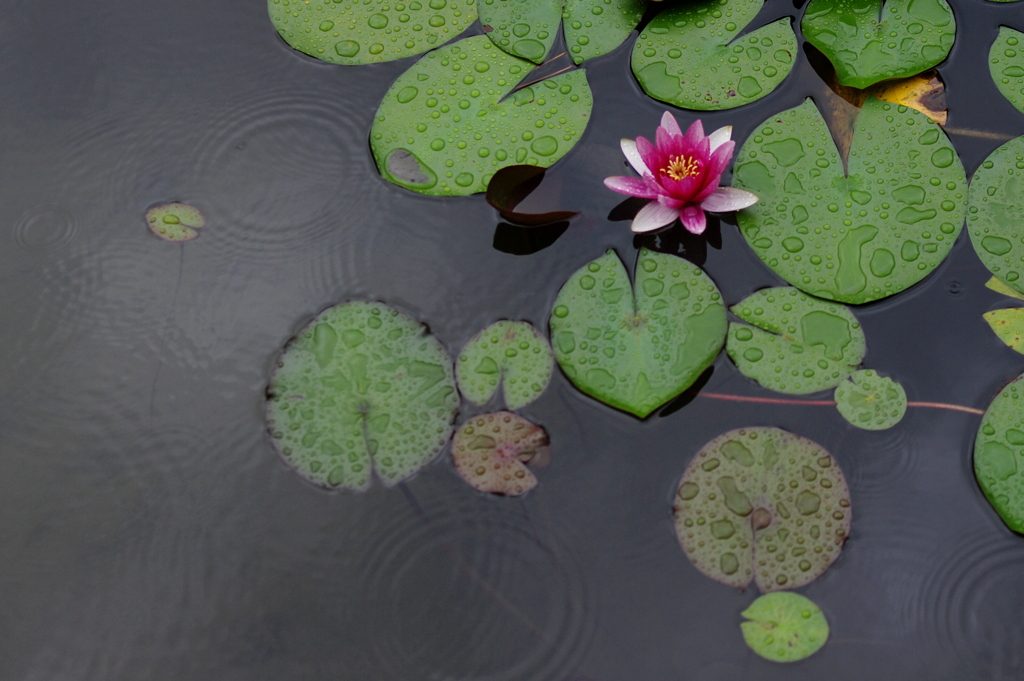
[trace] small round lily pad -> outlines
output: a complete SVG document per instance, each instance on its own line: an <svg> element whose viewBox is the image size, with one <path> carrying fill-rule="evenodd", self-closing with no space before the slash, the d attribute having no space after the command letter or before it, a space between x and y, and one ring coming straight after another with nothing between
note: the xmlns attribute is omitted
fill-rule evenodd
<svg viewBox="0 0 1024 681"><path fill-rule="evenodd" d="M151 208L145 215L147 225L154 235L166 241L175 242L182 242L196 238L199 234L196 230L205 226L205 218L199 210L186 204L178 203L170 203Z"/></svg>
<svg viewBox="0 0 1024 681"><path fill-rule="evenodd" d="M642 18L648 4L645 0L565 0L563 15L564 36L571 56L576 65L612 51L626 40Z"/></svg>
<svg viewBox="0 0 1024 681"><path fill-rule="evenodd" d="M741 615L748 620L740 624L746 644L761 657L776 662L792 662L804 659L818 651L827 641L829 634L829 625L821 610L814 602L799 594L788 592L764 594L755 600Z"/></svg>
<svg viewBox="0 0 1024 681"><path fill-rule="evenodd" d="M1024 533L1024 375L1010 383L996 396L983 417L974 448L974 467L976 477L987 499L1010 529L1019 533Z"/></svg>
<svg viewBox="0 0 1024 681"><path fill-rule="evenodd" d="M753 427L729 431L706 444L689 464L681 480L674 504L676 533L687 556L697 569L716 581L742 589L755 581L762 592L793 589L808 584L822 574L838 558L850 530L851 514L849 489L836 460L817 443L777 428Z"/></svg>
<svg viewBox="0 0 1024 681"><path fill-rule="evenodd" d="M459 403L451 360L442 345L417 321L381 303L351 302L333 306L319 315L285 346L267 390L267 423L273 442L286 463L310 483L326 488L367 489L373 469L388 487L406 479L432 460L448 442Z"/></svg>
<svg viewBox="0 0 1024 681"><path fill-rule="evenodd" d="M1024 112L1024 45L1024 33L1005 26L1003 26L990 49L989 56L989 67L992 78L1000 92L1020 111Z"/></svg>
<svg viewBox="0 0 1024 681"><path fill-rule="evenodd" d="M759 13L764 0L697 0L676 5L665 10L652 20L639 36L632 53L632 69L644 90L654 98L680 107L699 110L716 110L729 109L753 102L771 93L791 71L798 53L797 40L788 17L779 20L736 38Z"/></svg>
<svg viewBox="0 0 1024 681"><path fill-rule="evenodd" d="M849 380L842 381L835 390L835 399L838 410L845 419L856 427L868 430L882 430L890 428L902 420L907 408L906 392L900 384L887 377L880 376L873 370L854 371Z"/></svg>
<svg viewBox="0 0 1024 681"><path fill-rule="evenodd" d="M274 26L285 41L294 48L319 59L338 64L355 65L390 61L418 54L443 44L460 34L477 19L476 0L402 0L395 2L382 0L268 0L269 15Z"/></svg>
<svg viewBox="0 0 1024 681"><path fill-rule="evenodd" d="M507 409L518 409L537 399L549 383L554 367L553 355L549 343L530 323L518 321L500 321L491 325L472 338L460 354L456 364L456 374L460 391L472 403L482 405L492 398L499 384L503 386L504 399Z"/></svg>
<svg viewBox="0 0 1024 681"><path fill-rule="evenodd" d="M480 0L478 7L481 24L492 29L486 33L495 45L509 54L540 64L549 51L556 37L560 25L562 13L562 0Z"/></svg>
<svg viewBox="0 0 1024 681"><path fill-rule="evenodd" d="M1009 141L998 148L985 160L975 173L970 186L967 228L975 250L984 265L1001 280L1020 292L1024 292L1024 247L1020 236L1020 227L1024 222L1024 135Z"/></svg>
<svg viewBox="0 0 1024 681"><path fill-rule="evenodd" d="M859 366L866 351L866 340L860 324L850 310L844 305L814 298L792 287L778 287L758 291L731 308L732 313L750 324L731 323L726 349L730 357L742 373L769 389L788 394L809 394L837 386Z"/></svg>
<svg viewBox="0 0 1024 681"><path fill-rule="evenodd" d="M525 464L532 463L545 466L550 456L548 435L543 428L511 412L502 411L475 417L458 429L453 439L452 454L457 470L463 479L476 489L485 492L515 496L524 494L536 486L538 480Z"/></svg>

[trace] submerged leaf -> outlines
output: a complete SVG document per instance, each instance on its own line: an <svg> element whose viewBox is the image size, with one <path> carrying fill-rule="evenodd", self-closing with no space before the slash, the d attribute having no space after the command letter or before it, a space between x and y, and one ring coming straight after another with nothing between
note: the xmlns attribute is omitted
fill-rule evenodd
<svg viewBox="0 0 1024 681"><path fill-rule="evenodd" d="M861 370L853 373L849 380L842 381L835 390L835 399L838 410L847 421L856 427L868 430L881 430L890 428L903 419L907 406L906 393L901 385L889 378L880 376L872 370Z"/></svg>
<svg viewBox="0 0 1024 681"><path fill-rule="evenodd" d="M907 77L937 65L947 57L954 41L957 26L952 11L945 0L888 0L883 4L883 0L811 0L800 25L806 39L832 61L842 84L858 88L865 88L882 80Z"/></svg>
<svg viewBox="0 0 1024 681"><path fill-rule="evenodd" d="M968 232L975 250L984 265L1001 280L1018 291L1024 293L1024 245L1021 241L1020 227L1024 222L1024 137L1018 137L997 148L982 164L973 176L969 192Z"/></svg>
<svg viewBox="0 0 1024 681"><path fill-rule="evenodd" d="M635 292L623 264L613 250L575 272L560 290L549 321L556 360L571 382L583 392L607 404L643 418L690 386L716 358L723 344L727 324L725 311L718 288L700 268L682 259L641 249L635 275Z"/></svg>
<svg viewBox="0 0 1024 681"><path fill-rule="evenodd" d="M494 172L508 165L525 164L548 167L566 154L582 136L590 116L593 98L583 70L577 70L547 79L519 90L502 101L531 70L531 63L503 53L485 36L474 36L429 53L396 80L380 104L371 132L371 146L379 170L386 179L407 188L431 195L464 195L485 190Z"/></svg>
<svg viewBox="0 0 1024 681"><path fill-rule="evenodd" d="M632 56L632 69L643 88L651 97L679 107L700 110L730 109L758 100L773 91L792 70L797 52L797 41L789 18L784 18L737 38L763 7L764 0L700 0L666 9L648 24L635 43Z"/></svg>
<svg viewBox="0 0 1024 681"><path fill-rule="evenodd" d="M791 662L805 659L819 650L827 641L829 634L829 625L820 609L814 602L799 594L784 592L763 595L754 601L741 615L748 620L740 624L746 644L761 657L776 662Z"/></svg>
<svg viewBox="0 0 1024 681"><path fill-rule="evenodd" d="M1024 50L1024 33L1002 25L996 39L990 49L989 56L989 67L992 78L1000 92L1020 111L1024 114Z"/></svg>
<svg viewBox="0 0 1024 681"><path fill-rule="evenodd" d="M205 226L205 218L199 210L189 205L178 203L169 203L149 209L146 214L147 225L154 235L166 241L175 242L182 242L196 238L199 234L196 230Z"/></svg>
<svg viewBox="0 0 1024 681"><path fill-rule="evenodd" d="M465 481L479 491L512 496L521 495L536 487L537 479L525 464L546 465L550 456L548 435L543 428L511 412L502 411L475 417L458 429L453 439L452 456L458 472Z"/></svg>
<svg viewBox="0 0 1024 681"><path fill-rule="evenodd" d="M564 35L571 57L576 64L611 52L624 42L640 21L647 7L645 0L565 0L563 15Z"/></svg>
<svg viewBox="0 0 1024 681"><path fill-rule="evenodd" d="M688 558L700 572L719 582L742 589L755 580L762 593L795 588L808 584L826 571L839 556L850 530L851 514L849 489L837 462L817 443L776 428L756 427L729 431L706 444L689 464L681 480L674 503L676 533Z"/></svg>
<svg viewBox="0 0 1024 681"><path fill-rule="evenodd" d="M566 220L576 215L575 211L553 211L542 213L530 213L518 212L514 209L540 185L546 172L545 168L528 165L513 165L498 170L487 185L486 196L487 202L498 211L504 219L519 226L528 227L539 227Z"/></svg>
<svg viewBox="0 0 1024 681"><path fill-rule="evenodd" d="M318 487L360 490L369 487L372 466L385 485L391 486L409 477L435 457L448 441L459 403L451 360L443 347L420 323L381 303L350 302L326 309L285 346L267 390L267 425L279 454L301 476Z"/></svg>
<svg viewBox="0 0 1024 681"><path fill-rule="evenodd" d="M456 374L459 387L464 397L474 404L482 405L489 401L501 382L506 408L518 409L537 399L549 383L554 365L551 346L530 323L518 321L500 321L491 325L472 338L463 349L456 364Z"/></svg>
<svg viewBox="0 0 1024 681"><path fill-rule="evenodd" d="M815 296L853 304L865 303L898 293L925 277L946 257L962 227L967 204L967 185L964 169L951 143L938 125L916 111L872 98L866 102L859 116L848 161L848 175L844 175L842 161L822 117L811 101L771 117L746 141L738 156L733 185L754 192L762 200L737 215L744 236L760 258L789 283Z"/></svg>
<svg viewBox="0 0 1024 681"><path fill-rule="evenodd" d="M1018 291L1005 282L994 276L985 283L986 287L1000 294L1019 299L1024 300L1024 293Z"/></svg>
<svg viewBox="0 0 1024 681"><path fill-rule="evenodd" d="M1024 308L1007 308L984 313L984 318L1001 341L1017 352L1024 354Z"/></svg>
<svg viewBox="0 0 1024 681"><path fill-rule="evenodd" d="M1005 387L996 397L986 411L976 438L974 450L974 468L976 477L987 499L1009 528L1017 533L1024 533L1024 460L1021 455L1024 444L1024 376L1020 376Z"/></svg>
<svg viewBox="0 0 1024 681"><path fill-rule="evenodd" d="M491 28L487 35L494 44L507 53L538 63L542 62L553 44L560 24L562 12L562 0L480 0L478 10L481 23Z"/></svg>
<svg viewBox="0 0 1024 681"><path fill-rule="evenodd" d="M734 314L750 324L730 323L727 352L742 373L769 389L788 394L809 394L837 386L859 366L866 351L866 340L860 324L849 309L840 304L816 299L790 286L759 290L730 309Z"/></svg>
<svg viewBox="0 0 1024 681"><path fill-rule="evenodd" d="M269 0L268 7L271 20L282 38L294 48L319 59L333 63L353 65L390 61L418 54L443 44L463 32L478 17L475 0L413 0L407 3L393 3L388 0L339 1L310 3L297 0Z"/></svg>

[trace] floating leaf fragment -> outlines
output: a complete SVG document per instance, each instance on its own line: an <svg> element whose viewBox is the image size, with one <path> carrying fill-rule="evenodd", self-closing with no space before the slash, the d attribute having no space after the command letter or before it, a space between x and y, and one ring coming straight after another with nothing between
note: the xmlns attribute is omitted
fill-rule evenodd
<svg viewBox="0 0 1024 681"><path fill-rule="evenodd" d="M981 165L973 176L969 192L969 208L967 218L967 227L974 249L985 266L998 278L1019 292L1024 293L1024 244L1021 240L1021 226L1024 222L1024 136L1010 140L996 149Z"/></svg>
<svg viewBox="0 0 1024 681"><path fill-rule="evenodd" d="M559 291L549 322L556 360L571 382L583 392L607 404L643 418L690 386L716 358L723 344L727 323L720 292L710 278L698 267L678 257L640 249L633 288L623 262L612 250L576 271Z"/></svg>
<svg viewBox="0 0 1024 681"><path fill-rule="evenodd" d="M267 424L275 446L287 464L310 483L326 488L365 489L370 485L371 467L388 487L411 476L438 454L448 441L459 402L451 360L442 345L415 320L381 303L352 302L333 306L321 313L285 346L267 390Z"/></svg>
<svg viewBox="0 0 1024 681"><path fill-rule="evenodd" d="M905 391L901 385L889 378L881 376L872 370L860 370L853 373L849 380L842 381L835 390L835 399L838 410L847 421L856 427L868 430L882 430L890 428L902 420L907 408L907 400Z"/></svg>
<svg viewBox="0 0 1024 681"><path fill-rule="evenodd" d="M503 53L485 36L474 36L428 53L395 81L379 106L371 132L371 146L379 170L386 179L407 188L430 195L463 195L485 191L496 170L516 163L547 167L561 158L581 139L592 109L592 96L584 70L576 70L521 88L505 99L518 83L529 75L532 63Z"/></svg>
<svg viewBox="0 0 1024 681"><path fill-rule="evenodd" d="M1019 299L1024 300L1024 294L1012 287L1008 284L997 277L993 276L985 284L986 287L1000 294Z"/></svg>
<svg viewBox="0 0 1024 681"><path fill-rule="evenodd" d="M478 10L481 23L490 27L487 36L494 44L507 53L539 64L543 61L555 40L560 24L562 12L562 0L480 0Z"/></svg>
<svg viewBox="0 0 1024 681"><path fill-rule="evenodd" d="M956 24L952 11L945 0L886 0L883 7L883 0L811 0L804 15L801 26L805 38L832 61L842 84L862 89L882 80L907 77L935 66L944 60L952 47L955 38Z"/></svg>
<svg viewBox="0 0 1024 681"><path fill-rule="evenodd" d="M749 324L731 323L726 349L730 357L743 374L772 390L789 394L809 394L837 386L859 366L866 351L866 340L860 324L850 310L841 304L816 299L792 287L780 287L760 290L732 307L731 312Z"/></svg>
<svg viewBox="0 0 1024 681"><path fill-rule="evenodd" d="M982 315L994 332L1002 342L1017 352L1024 354L1024 308L1006 308L987 312Z"/></svg>
<svg viewBox="0 0 1024 681"><path fill-rule="evenodd" d="M819 607L812 601L801 595L789 591L763 595L755 600L741 615L748 620L740 624L746 644L761 657L776 662L792 662L807 658L819 650L827 641L829 634L829 625Z"/></svg>
<svg viewBox="0 0 1024 681"><path fill-rule="evenodd" d="M988 501L1010 529L1019 533L1024 533L1024 376L1020 376L1002 389L985 412L976 438L974 450L974 468L976 477Z"/></svg>
<svg viewBox="0 0 1024 681"><path fill-rule="evenodd" d="M870 98L859 114L845 174L840 156L825 123L812 101L771 117L755 131L739 152L732 185L746 189L762 198L759 203L738 213L738 222L747 241L762 260L789 283L813 295L852 304L867 303L899 292L918 282L942 262L960 233L967 205L967 185L964 169L953 147L939 126L915 110Z"/></svg>
<svg viewBox="0 0 1024 681"><path fill-rule="evenodd" d="M642 18L647 7L645 0L565 0L563 15L564 36L572 59L576 64L608 53L620 46L630 35Z"/></svg>
<svg viewBox="0 0 1024 681"><path fill-rule="evenodd" d="M655 17L639 36L632 53L632 69L644 90L652 97L679 107L700 110L731 109L757 100L772 92L792 70L797 53L797 40L791 26L791 19L786 17L737 38L763 7L764 0L698 0L667 8Z"/></svg>
<svg viewBox="0 0 1024 681"><path fill-rule="evenodd" d="M182 242L196 238L199 234L196 230L205 226L205 218L199 210L191 206L180 203L169 203L149 209L145 216L147 225L154 235L166 241L173 242Z"/></svg>
<svg viewBox="0 0 1024 681"><path fill-rule="evenodd" d="M817 443L777 428L753 427L729 431L707 443L691 461L681 479L674 505L676 533L688 558L700 572L721 583L743 589L754 579L762 593L797 588L817 579L838 557L850 531L851 514L849 489L837 462Z"/></svg>
<svg viewBox="0 0 1024 681"><path fill-rule="evenodd" d="M294 48L319 59L338 64L356 65L395 60L421 53L443 44L460 34L478 18L475 0L414 0L396 3L385 0L303 2L296 0L268 0L269 17L282 38Z"/></svg>
<svg viewBox="0 0 1024 681"><path fill-rule="evenodd" d="M498 210L502 218L518 226L527 227L540 227L567 220L579 213L572 211L551 211L543 213L527 213L515 211L516 207L540 185L546 172L545 168L528 165L514 165L502 168L495 173L488 184L486 192L486 200L493 207Z"/></svg>
<svg viewBox="0 0 1024 681"><path fill-rule="evenodd" d="M499 321L489 326L472 338L462 350L456 364L456 374L459 387L464 397L474 404L482 405L488 402L501 383L506 407L513 410L521 408L538 398L550 381L554 365L552 350L547 340L530 323L519 321Z"/></svg>
<svg viewBox="0 0 1024 681"><path fill-rule="evenodd" d="M1015 108L1024 113L1024 50L1024 33L1002 25L996 38L990 49L988 62L991 75L998 89Z"/></svg>
<svg viewBox="0 0 1024 681"><path fill-rule="evenodd" d="M507 410L475 417L458 429L453 439L452 456L458 472L465 481L479 491L514 496L525 494L536 486L538 480L525 464L546 465L550 457L549 439L545 429Z"/></svg>

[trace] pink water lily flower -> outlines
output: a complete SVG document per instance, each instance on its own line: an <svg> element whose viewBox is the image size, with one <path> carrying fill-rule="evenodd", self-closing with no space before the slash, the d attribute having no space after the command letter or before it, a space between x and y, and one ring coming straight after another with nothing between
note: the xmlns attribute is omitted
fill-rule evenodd
<svg viewBox="0 0 1024 681"><path fill-rule="evenodd" d="M642 136L634 140L622 139L621 148L631 166L640 174L642 179L620 176L607 177L604 184L614 191L631 196L652 200L639 211L632 223L632 232L647 232L659 229L679 219L688 231L695 234L702 234L706 227L705 211L719 213L739 210L755 204L759 199L756 195L738 188L719 186L721 176L731 161L735 145L731 138L731 126L723 127L705 137L701 120L695 121L684 135L672 114L666 111L657 130L655 145Z"/></svg>

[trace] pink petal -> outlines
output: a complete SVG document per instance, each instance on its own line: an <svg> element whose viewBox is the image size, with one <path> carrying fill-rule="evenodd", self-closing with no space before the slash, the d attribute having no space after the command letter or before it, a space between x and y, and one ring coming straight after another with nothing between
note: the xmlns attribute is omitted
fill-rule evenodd
<svg viewBox="0 0 1024 681"><path fill-rule="evenodd" d="M732 126L725 126L718 129L709 135L708 138L710 146L710 152L712 153L723 144L731 140Z"/></svg>
<svg viewBox="0 0 1024 681"><path fill-rule="evenodd" d="M640 135L635 142L638 153L641 159L648 169L656 169L649 171L653 173L661 164L661 155L656 148L650 141Z"/></svg>
<svg viewBox="0 0 1024 681"><path fill-rule="evenodd" d="M698 119L691 124L686 133L686 137L691 143L696 144L701 140L705 138L704 132L701 120Z"/></svg>
<svg viewBox="0 0 1024 681"><path fill-rule="evenodd" d="M760 199L755 195L742 189L730 187L720 187L701 203L701 208L706 211L720 213L741 210L757 203Z"/></svg>
<svg viewBox="0 0 1024 681"><path fill-rule="evenodd" d="M701 202L713 193L717 189L722 175L730 163L735 145L735 141L729 141L722 144L710 157L706 172L704 184L699 191L695 192L694 201Z"/></svg>
<svg viewBox="0 0 1024 681"><path fill-rule="evenodd" d="M667 207L674 210L678 213L687 203L686 201L680 200L664 194L662 194L657 197L658 202L663 206Z"/></svg>
<svg viewBox="0 0 1024 681"><path fill-rule="evenodd" d="M621 150L629 163L641 176L650 174L650 171L638 152L636 141L624 138L620 142Z"/></svg>
<svg viewBox="0 0 1024 681"><path fill-rule="evenodd" d="M683 208L680 214L681 221L686 229L693 234L701 234L705 231L706 225L706 219L704 211L698 206L692 204Z"/></svg>
<svg viewBox="0 0 1024 681"><path fill-rule="evenodd" d="M663 115L661 121L661 127L665 129L671 136L681 136L683 135L682 131L675 118L670 112L666 111Z"/></svg>
<svg viewBox="0 0 1024 681"><path fill-rule="evenodd" d="M631 228L633 232L640 233L653 231L665 226L675 221L679 216L679 212L670 208L663 206L657 201L651 201L639 211L632 223Z"/></svg>
<svg viewBox="0 0 1024 681"><path fill-rule="evenodd" d="M619 193L635 197L649 199L657 198L659 194L648 185L644 180L636 178L621 176L613 176L605 179L604 184L610 189Z"/></svg>

